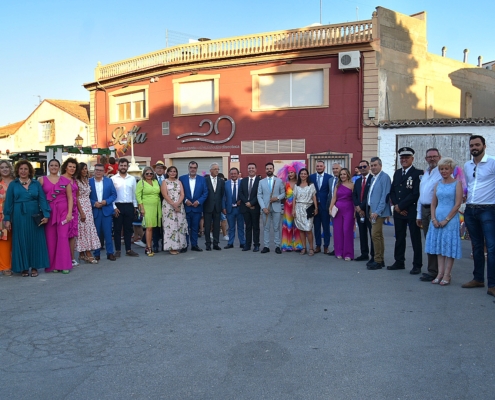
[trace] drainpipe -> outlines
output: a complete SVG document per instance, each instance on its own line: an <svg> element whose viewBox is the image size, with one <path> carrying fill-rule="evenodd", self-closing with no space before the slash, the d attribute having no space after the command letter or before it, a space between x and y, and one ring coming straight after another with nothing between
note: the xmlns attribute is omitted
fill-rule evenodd
<svg viewBox="0 0 495 400"><path fill-rule="evenodd" d="M463 61L464 63L468 63L468 57L469 49L464 49L463 54L464 52L464 56Z"/></svg>
<svg viewBox="0 0 495 400"><path fill-rule="evenodd" d="M481 69L482 65L483 57L481 56L479 56L478 59L478 67L480 67Z"/></svg>
<svg viewBox="0 0 495 400"><path fill-rule="evenodd" d="M446 57L447 48L448 47L444 46L442 48L442 57Z"/></svg>

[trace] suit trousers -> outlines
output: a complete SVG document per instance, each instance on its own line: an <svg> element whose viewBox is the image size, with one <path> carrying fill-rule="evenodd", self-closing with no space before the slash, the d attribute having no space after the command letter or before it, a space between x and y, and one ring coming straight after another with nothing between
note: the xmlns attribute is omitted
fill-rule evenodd
<svg viewBox="0 0 495 400"><path fill-rule="evenodd" d="M245 246L244 225L244 219L243 215L240 211L239 207L233 207L231 213L228 213L226 216L229 228L228 233L229 239L228 243L229 245L233 244L235 240L235 236L236 226L237 224L238 238L241 246Z"/></svg>
<svg viewBox="0 0 495 400"><path fill-rule="evenodd" d="M368 243L368 234L371 238L372 225L370 219L366 217L364 222L361 222L359 214L356 218L358 226L360 239L360 245L361 255L367 257L371 254L371 258L374 258L374 248L373 241L371 241L371 252Z"/></svg>
<svg viewBox="0 0 495 400"><path fill-rule="evenodd" d="M131 250L131 240L133 233L134 207L133 203L114 203L119 211L119 217L114 218L114 235L115 251L121 251L121 233L123 229L125 249L127 251Z"/></svg>
<svg viewBox="0 0 495 400"><path fill-rule="evenodd" d="M273 226L274 236L274 242L276 247L280 247L281 245L280 224L281 226L281 212L275 212L270 208L269 214L261 213L264 224L264 247L269 247L270 239L270 226Z"/></svg>
<svg viewBox="0 0 495 400"><path fill-rule="evenodd" d="M153 247L159 248L159 241L163 239L163 226L159 226L157 227L153 227L152 239L153 241Z"/></svg>
<svg viewBox="0 0 495 400"><path fill-rule="evenodd" d="M383 224L386 218L382 217L377 217L375 223L371 225L371 234L372 244L374 251L374 255L373 257L375 262L380 263L384 263L384 254L385 248L384 243L383 228Z"/></svg>
<svg viewBox="0 0 495 400"><path fill-rule="evenodd" d="M396 238L394 252L395 265L405 266L406 236L407 232L407 228L409 225L409 231L411 238L411 242L413 249L413 267L421 269L422 265L422 248L420 228L416 225L416 219L410 218L406 219L394 217L394 225Z"/></svg>
<svg viewBox="0 0 495 400"><path fill-rule="evenodd" d="M186 236L187 245L191 244L191 247L198 246L198 237L199 227L201 219L202 213L200 212L195 212L189 211L191 212L186 212L186 218L188 225L188 233Z"/></svg>
<svg viewBox="0 0 495 400"><path fill-rule="evenodd" d="M329 247L330 239L330 215L327 207L318 203L318 214L314 216L313 222L314 224L314 230L315 242L316 246L321 247L321 227L323 224L324 245L325 249Z"/></svg>
<svg viewBox="0 0 495 400"><path fill-rule="evenodd" d="M433 254L427 254L428 262L428 274L435 277L438 275L438 260L437 255ZM422 223L425 240L427 235L431 219L431 209L423 206L421 211L422 215Z"/></svg>
<svg viewBox="0 0 495 400"><path fill-rule="evenodd" d="M217 246L219 242L220 226L220 217L221 211L214 211L212 212L204 212L204 220L205 238L205 242L206 246L211 246L211 230L213 230L213 244ZM213 223L213 229L211 228Z"/></svg>
<svg viewBox="0 0 495 400"><path fill-rule="evenodd" d="M255 207L254 209L249 209L244 213L243 213L245 225L245 245L249 247L253 244L259 247L260 245L260 212L259 208Z"/></svg>
<svg viewBox="0 0 495 400"><path fill-rule="evenodd" d="M114 253L114 248L112 238L112 224L113 216L104 216L103 211L93 208L93 211L95 226L99 237L103 237L105 242L106 251L107 255ZM94 256L100 256L100 249L96 249L94 252ZM103 241L101 241L102 246L103 248Z"/></svg>

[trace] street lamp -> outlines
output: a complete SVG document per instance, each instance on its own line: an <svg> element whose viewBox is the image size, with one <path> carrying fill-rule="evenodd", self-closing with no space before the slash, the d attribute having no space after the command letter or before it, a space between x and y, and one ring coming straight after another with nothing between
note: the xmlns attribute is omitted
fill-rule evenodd
<svg viewBox="0 0 495 400"><path fill-rule="evenodd" d="M141 170L135 160L134 153L134 147L133 147L135 135L136 133L132 130L128 132L128 140L130 140L131 148L131 162L128 168L128 173L133 176L138 177L141 175Z"/></svg>
<svg viewBox="0 0 495 400"><path fill-rule="evenodd" d="M78 134L76 138L75 139L75 147L79 147L78 148L82 147L83 143L83 141L84 139Z"/></svg>

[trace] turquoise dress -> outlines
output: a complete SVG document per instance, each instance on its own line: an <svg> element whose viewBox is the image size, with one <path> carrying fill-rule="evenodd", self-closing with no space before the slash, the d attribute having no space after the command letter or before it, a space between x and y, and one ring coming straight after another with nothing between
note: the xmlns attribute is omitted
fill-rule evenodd
<svg viewBox="0 0 495 400"><path fill-rule="evenodd" d="M462 258L461 242L460 235L460 221L456 213L444 228L435 228L432 221L430 224L426 240L425 252L429 254L435 254L457 259ZM435 213L437 221L443 221L455 205L456 189L458 181L447 184L439 182L436 189L436 193L438 204Z"/></svg>
<svg viewBox="0 0 495 400"><path fill-rule="evenodd" d="M39 213L41 211L45 218L49 218L51 211L42 188L38 181L32 180L27 189L16 179L8 187L4 209L4 213L5 221L10 221L12 228L12 271L19 273L30 268L43 269L49 267L49 261L44 226L37 226L32 216Z"/></svg>

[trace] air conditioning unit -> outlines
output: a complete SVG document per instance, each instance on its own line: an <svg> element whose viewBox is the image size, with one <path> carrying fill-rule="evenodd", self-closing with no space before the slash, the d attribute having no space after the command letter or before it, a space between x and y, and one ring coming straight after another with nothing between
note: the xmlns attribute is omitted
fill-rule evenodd
<svg viewBox="0 0 495 400"><path fill-rule="evenodd" d="M342 70L348 70L352 69L356 70L360 68L360 52L358 51L351 51L347 52L342 52L338 54L339 60L339 69Z"/></svg>

